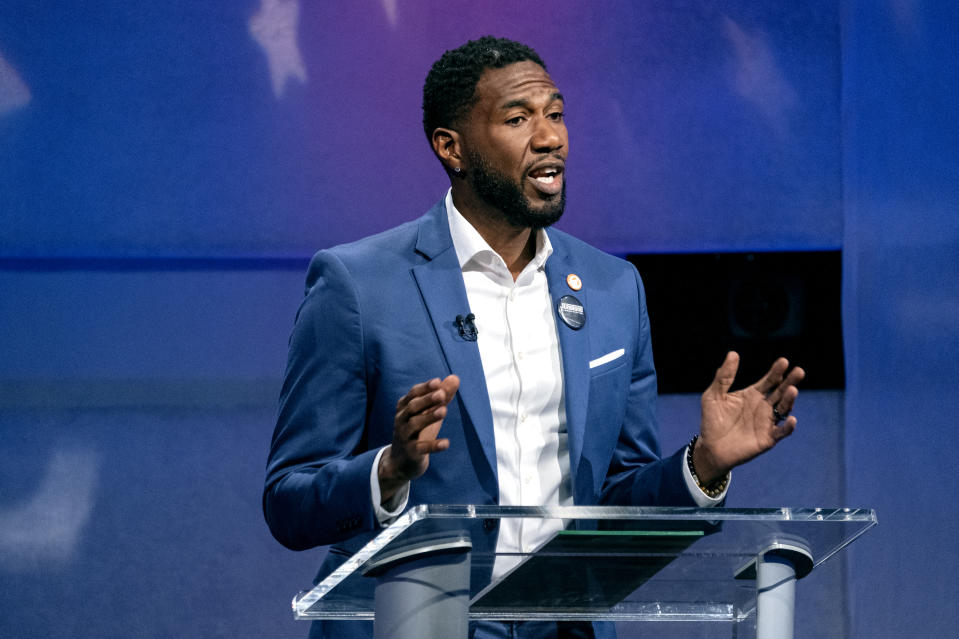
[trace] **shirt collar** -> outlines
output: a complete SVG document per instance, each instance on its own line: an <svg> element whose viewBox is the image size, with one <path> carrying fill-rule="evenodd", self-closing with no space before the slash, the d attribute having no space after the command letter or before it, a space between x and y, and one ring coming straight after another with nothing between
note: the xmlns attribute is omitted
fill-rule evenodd
<svg viewBox="0 0 959 639"><path fill-rule="evenodd" d="M446 194L445 203L452 241L461 269L465 270L471 262L487 268L500 264L505 270L506 264L499 255L493 250L479 233L456 208L452 199L451 189ZM536 251L530 263L524 270L542 268L546 261L553 251L548 235L543 228L536 231Z"/></svg>

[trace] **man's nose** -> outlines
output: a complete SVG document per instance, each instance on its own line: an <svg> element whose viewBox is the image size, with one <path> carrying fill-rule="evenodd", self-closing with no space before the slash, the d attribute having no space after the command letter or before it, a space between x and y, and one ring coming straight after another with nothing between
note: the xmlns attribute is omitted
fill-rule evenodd
<svg viewBox="0 0 959 639"><path fill-rule="evenodd" d="M559 122L554 122L544 117L536 118L536 127L533 134L531 142L532 147L535 151L542 152L548 152L560 149L565 145L565 125Z"/></svg>

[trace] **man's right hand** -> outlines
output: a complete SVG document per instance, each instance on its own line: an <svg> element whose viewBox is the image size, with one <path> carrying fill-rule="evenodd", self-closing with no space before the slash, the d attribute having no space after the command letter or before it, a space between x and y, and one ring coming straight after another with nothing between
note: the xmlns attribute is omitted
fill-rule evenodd
<svg viewBox="0 0 959 639"><path fill-rule="evenodd" d="M386 502L409 481L417 478L426 472L429 464L429 455L449 448L449 440L438 436L450 402L458 389L460 381L456 375L451 375L442 380L436 378L413 386L407 394L398 401L394 423L393 442L381 457L377 472L381 491L381 501Z"/></svg>

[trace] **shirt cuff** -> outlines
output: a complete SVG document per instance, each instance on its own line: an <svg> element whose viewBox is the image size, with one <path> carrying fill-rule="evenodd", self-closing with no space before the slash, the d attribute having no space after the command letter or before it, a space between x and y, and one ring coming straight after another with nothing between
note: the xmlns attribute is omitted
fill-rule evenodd
<svg viewBox="0 0 959 639"><path fill-rule="evenodd" d="M380 526L385 527L391 524L406 508L409 495L409 481L399 491L390 498L386 504L381 504L381 494L378 477L379 462L387 447L383 447L378 452L373 462L370 477L372 503L375 516Z"/></svg>
<svg viewBox="0 0 959 639"><path fill-rule="evenodd" d="M689 464L685 461L689 453L689 447L687 446L684 452L682 465L684 478L689 492L698 507L704 508L717 506L725 499L731 479L727 483L726 487L721 494L715 497L711 497L702 491L690 471Z"/></svg>

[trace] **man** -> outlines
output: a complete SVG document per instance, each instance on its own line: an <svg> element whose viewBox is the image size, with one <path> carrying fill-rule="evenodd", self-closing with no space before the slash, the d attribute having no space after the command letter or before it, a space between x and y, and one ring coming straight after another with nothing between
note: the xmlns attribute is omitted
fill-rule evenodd
<svg viewBox="0 0 959 639"><path fill-rule="evenodd" d="M739 356L729 353L703 397L700 433L689 446L664 459L660 455L654 405L656 386L642 283L633 267L548 227L564 213L568 146L562 97L538 55L523 44L486 37L445 53L432 68L424 86L424 127L432 148L451 180L448 196L421 218L380 235L317 253L308 271L308 291L296 321L267 474L263 508L274 536L294 550L333 543L320 575L328 574L407 507L421 503L528 505L713 505L722 501L731 469L769 449L793 431L797 420L789 414L804 373L781 358L759 382L730 394ZM581 624L473 625L475 636L614 636L612 626ZM527 530L503 522L472 543L531 550L556 529ZM312 626L311 637L369 636L369 626L347 623Z"/></svg>

